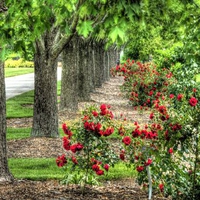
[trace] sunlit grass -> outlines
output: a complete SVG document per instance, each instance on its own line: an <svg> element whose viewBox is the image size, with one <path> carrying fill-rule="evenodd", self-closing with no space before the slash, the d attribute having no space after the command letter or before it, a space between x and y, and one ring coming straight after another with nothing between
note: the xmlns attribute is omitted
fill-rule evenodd
<svg viewBox="0 0 200 200"><path fill-rule="evenodd" d="M15 76L20 75L31 73L35 72L34 71L34 68L5 68L5 77L8 78L6 77L11 77Z"/></svg>

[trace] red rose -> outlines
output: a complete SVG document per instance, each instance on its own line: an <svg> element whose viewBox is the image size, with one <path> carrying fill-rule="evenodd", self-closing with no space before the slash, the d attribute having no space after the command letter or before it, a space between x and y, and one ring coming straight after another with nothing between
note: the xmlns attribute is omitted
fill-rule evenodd
<svg viewBox="0 0 200 200"><path fill-rule="evenodd" d="M144 166L137 166L136 170L139 172L143 171L144 170Z"/></svg>
<svg viewBox="0 0 200 200"><path fill-rule="evenodd" d="M145 166L149 166L148 165L152 164L152 159L149 158L145 163Z"/></svg>
<svg viewBox="0 0 200 200"><path fill-rule="evenodd" d="M105 164L104 167L105 170L108 171L110 167L109 164Z"/></svg>
<svg viewBox="0 0 200 200"><path fill-rule="evenodd" d="M177 100L180 101L182 100L183 96L183 94L178 94L177 96Z"/></svg>
<svg viewBox="0 0 200 200"><path fill-rule="evenodd" d="M122 141L125 145L130 145L131 141L131 138L129 136L125 136Z"/></svg>
<svg viewBox="0 0 200 200"><path fill-rule="evenodd" d="M108 109L106 108L108 107L104 104L103 103L100 107L101 111Z"/></svg>
<svg viewBox="0 0 200 200"><path fill-rule="evenodd" d="M171 148L167 151L171 154L173 154L173 148Z"/></svg>
<svg viewBox="0 0 200 200"><path fill-rule="evenodd" d="M76 150L79 151L83 149L83 145L81 143L77 143L76 146Z"/></svg>
<svg viewBox="0 0 200 200"><path fill-rule="evenodd" d="M98 113L96 111L92 111L93 116L96 117L98 116Z"/></svg>
<svg viewBox="0 0 200 200"><path fill-rule="evenodd" d="M74 144L70 146L70 150L74 153L76 153L77 150L76 145L77 144Z"/></svg>
<svg viewBox="0 0 200 200"><path fill-rule="evenodd" d="M99 175L99 176L104 174L104 171L103 170L100 170L96 171L96 174Z"/></svg>
<svg viewBox="0 0 200 200"><path fill-rule="evenodd" d="M100 166L96 164L95 163L92 167L92 170L95 171L99 171L100 170Z"/></svg>
<svg viewBox="0 0 200 200"><path fill-rule="evenodd" d="M105 131L101 131L101 135L105 136L105 137L110 135L114 132L114 128L112 127L108 127Z"/></svg>
<svg viewBox="0 0 200 200"><path fill-rule="evenodd" d="M65 163L66 165L67 161L65 155L64 154L60 156L58 156L57 160L56 158L56 163L58 167L63 167Z"/></svg>
<svg viewBox="0 0 200 200"><path fill-rule="evenodd" d="M160 183L162 184L159 184L159 188L162 193L164 189L164 184Z"/></svg>
<svg viewBox="0 0 200 200"><path fill-rule="evenodd" d="M189 104L192 106L197 106L195 105L199 102L198 101L195 97L191 97L189 101Z"/></svg>
<svg viewBox="0 0 200 200"><path fill-rule="evenodd" d="M125 160L125 154L124 153L120 153L120 158L121 160Z"/></svg>
<svg viewBox="0 0 200 200"><path fill-rule="evenodd" d="M169 98L173 99L174 98L174 94L170 94L169 97Z"/></svg>
<svg viewBox="0 0 200 200"><path fill-rule="evenodd" d="M74 164L78 164L78 162L76 158L77 157L72 156L72 161Z"/></svg>
<svg viewBox="0 0 200 200"><path fill-rule="evenodd" d="M151 119L155 118L154 117L154 113L151 113L149 117Z"/></svg>

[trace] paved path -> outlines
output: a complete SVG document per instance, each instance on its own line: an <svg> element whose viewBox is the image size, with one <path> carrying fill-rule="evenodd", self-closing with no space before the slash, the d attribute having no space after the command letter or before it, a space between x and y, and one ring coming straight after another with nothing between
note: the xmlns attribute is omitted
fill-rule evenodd
<svg viewBox="0 0 200 200"><path fill-rule="evenodd" d="M27 74L13 77L5 78L6 90L6 100L13 97L23 93L34 89L34 73L30 73L32 74ZM58 77L57 75L58 80L61 80L61 67L58 67Z"/></svg>

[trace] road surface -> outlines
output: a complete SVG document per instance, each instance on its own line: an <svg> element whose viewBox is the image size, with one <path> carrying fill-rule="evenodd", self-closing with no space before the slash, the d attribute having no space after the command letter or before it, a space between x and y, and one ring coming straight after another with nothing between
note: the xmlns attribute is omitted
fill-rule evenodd
<svg viewBox="0 0 200 200"><path fill-rule="evenodd" d="M23 93L34 89L34 73L29 74L21 75L13 77L5 78L6 90L6 100L15 96L19 95ZM61 67L58 67L57 75L57 79L60 80L61 80Z"/></svg>

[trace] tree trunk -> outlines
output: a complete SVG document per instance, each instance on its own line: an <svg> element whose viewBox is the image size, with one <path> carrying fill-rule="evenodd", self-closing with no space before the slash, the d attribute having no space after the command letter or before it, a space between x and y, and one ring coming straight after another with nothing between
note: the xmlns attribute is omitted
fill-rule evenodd
<svg viewBox="0 0 200 200"><path fill-rule="evenodd" d="M101 71L101 65L103 64L101 52L99 43L95 42L94 45L94 52L95 68L95 87L101 87L102 83L101 76L102 72Z"/></svg>
<svg viewBox="0 0 200 200"><path fill-rule="evenodd" d="M74 37L74 38L70 43L68 46L66 46L62 53L63 60L62 69L61 89L61 94L60 109L63 110L75 111L78 110L78 71L77 67L78 61L77 59L78 55L78 41L77 37Z"/></svg>
<svg viewBox="0 0 200 200"><path fill-rule="evenodd" d="M78 76L78 89L79 101L89 101L90 99L90 81L89 66L87 65L88 49L89 43L82 39L79 39L79 48L78 53L79 51L78 64L78 71L79 69Z"/></svg>
<svg viewBox="0 0 200 200"><path fill-rule="evenodd" d="M95 64L93 58L93 41L89 41L88 50L87 65L88 65L89 75L90 91L91 92L93 92L95 89Z"/></svg>
<svg viewBox="0 0 200 200"><path fill-rule="evenodd" d="M51 56L50 51L49 52L51 42L50 38L46 37L42 44L41 41L36 41L36 52L34 56L35 78L35 86L34 105L33 124L31 136L36 137L59 137L58 130L58 119L57 96L57 58Z"/></svg>
<svg viewBox="0 0 200 200"><path fill-rule="evenodd" d="M13 181L13 177L10 172L8 168L7 154L6 143L6 101L5 88L4 69L4 65L2 61L0 61L0 183L9 182Z"/></svg>

